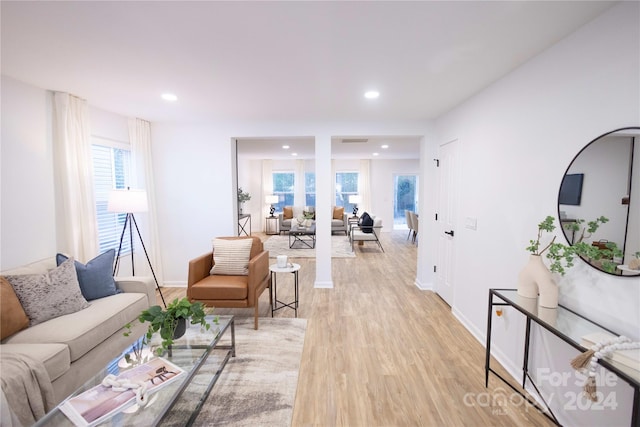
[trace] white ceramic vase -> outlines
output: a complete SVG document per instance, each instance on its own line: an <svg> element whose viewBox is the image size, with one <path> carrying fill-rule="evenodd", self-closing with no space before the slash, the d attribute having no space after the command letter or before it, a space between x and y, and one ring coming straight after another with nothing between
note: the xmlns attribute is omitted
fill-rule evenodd
<svg viewBox="0 0 640 427"><path fill-rule="evenodd" d="M558 304L558 287L552 277L551 273L542 260L541 256L537 255L530 255L529 261L519 274L517 291L518 295L528 298L534 298L539 297L538 302L538 306L549 308L556 308Z"/></svg>

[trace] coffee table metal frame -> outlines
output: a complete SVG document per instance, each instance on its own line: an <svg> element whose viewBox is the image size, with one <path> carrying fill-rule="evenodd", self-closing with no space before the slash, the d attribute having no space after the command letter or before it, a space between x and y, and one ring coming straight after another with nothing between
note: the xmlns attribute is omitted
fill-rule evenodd
<svg viewBox="0 0 640 427"><path fill-rule="evenodd" d="M234 316L219 316L219 324L212 323L215 316L207 316L207 320L212 324L212 328L219 327L219 333L214 337L212 336L209 344L188 344L185 337L174 340L174 343L169 351L161 356L181 367L173 358L174 354L179 357L181 351L202 350L199 358L190 369L185 369L186 375L182 381L176 381L177 388L171 384L155 393L159 394L171 392L173 394L159 411L153 415L154 421L148 425L156 426L160 424L177 402L207 360L213 350L226 350L223 357L203 394L192 412L190 417L183 425L190 426L194 423L203 405L230 358L236 356L235 339L235 321ZM74 425L59 408L67 400L101 383L102 379L108 374L107 367L116 365L130 349L129 347L123 354L108 364L104 371L98 374L89 380L80 388L37 422L34 426L70 426ZM136 425L136 413L145 414L145 407L133 414L118 413L101 424L109 425L114 417L124 417L117 420L117 425ZM231 345L218 345L219 341L229 329L231 333ZM187 325L191 328L200 328L200 325ZM194 341L200 341L201 335Z"/></svg>
<svg viewBox="0 0 640 427"><path fill-rule="evenodd" d="M293 308L297 318L297 310L299 302L299 291L298 272L301 267L299 264L294 263L290 263L285 267L279 267L275 264L270 265L271 283L270 292L272 292L271 299L273 303L271 308L272 316L273 317L274 312L285 307ZM277 273L292 273L294 276L294 301L287 303L277 300ZM278 302L281 306L277 306Z"/></svg>
<svg viewBox="0 0 640 427"><path fill-rule="evenodd" d="M303 249L307 248L311 249L315 248L316 233L316 229L315 224L308 227L301 228L295 225L289 230L289 249ZM297 241L301 243L298 247L294 247ZM304 245L305 247L299 247Z"/></svg>

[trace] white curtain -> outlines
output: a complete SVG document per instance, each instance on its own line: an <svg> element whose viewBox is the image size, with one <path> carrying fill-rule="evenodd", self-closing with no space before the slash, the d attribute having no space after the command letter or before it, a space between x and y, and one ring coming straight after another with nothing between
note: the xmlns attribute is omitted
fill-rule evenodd
<svg viewBox="0 0 640 427"><path fill-rule="evenodd" d="M335 159L331 159L331 179L332 181L330 185L331 191L331 205L332 209L335 205L336 197L336 174Z"/></svg>
<svg viewBox="0 0 640 427"><path fill-rule="evenodd" d="M96 221L96 211L93 190L93 183L88 106L87 101L66 93L54 92L54 163L55 185L57 197L56 210L58 233L57 237L58 251L66 253L82 262L86 262L96 256L98 251L98 237Z"/></svg>
<svg viewBox="0 0 640 427"><path fill-rule="evenodd" d="M147 235L143 234L144 244L157 279L159 284L163 284L163 273L160 251L160 240L157 226L158 222L156 197L152 163L150 122L135 118L129 118L129 138L131 146L132 163L133 169L132 173L133 187L146 190L148 201L147 221L143 227ZM144 252L140 249L137 254L136 266L142 266L146 269L148 265ZM140 225L138 217L136 221Z"/></svg>
<svg viewBox="0 0 640 427"><path fill-rule="evenodd" d="M298 159L295 162L295 170L294 181L295 185L294 194L294 206L298 206L302 207L306 206L305 185L305 169L304 160Z"/></svg>
<svg viewBox="0 0 640 427"><path fill-rule="evenodd" d="M362 159L360 161L358 179L358 191L361 198L361 202L358 207L360 216L365 211L371 213L371 196L370 173L370 159Z"/></svg>

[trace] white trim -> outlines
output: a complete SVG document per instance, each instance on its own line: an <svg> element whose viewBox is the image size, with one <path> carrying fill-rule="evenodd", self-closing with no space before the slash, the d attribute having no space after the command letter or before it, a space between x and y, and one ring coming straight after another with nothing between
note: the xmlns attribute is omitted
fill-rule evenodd
<svg viewBox="0 0 640 427"><path fill-rule="evenodd" d="M187 288L187 282L185 281L164 281L161 287L172 287L183 288Z"/></svg>
<svg viewBox="0 0 640 427"><path fill-rule="evenodd" d="M434 291L433 283L429 282L423 283L416 277L414 283L418 289L425 291Z"/></svg>
<svg viewBox="0 0 640 427"><path fill-rule="evenodd" d="M325 288L329 289L330 288L334 288L333 283L333 281L315 281L314 284L314 288Z"/></svg>

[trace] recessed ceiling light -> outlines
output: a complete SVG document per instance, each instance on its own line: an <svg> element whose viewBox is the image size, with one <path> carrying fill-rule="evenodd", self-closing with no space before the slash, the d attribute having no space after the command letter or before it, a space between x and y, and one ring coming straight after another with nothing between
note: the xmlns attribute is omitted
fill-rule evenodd
<svg viewBox="0 0 640 427"><path fill-rule="evenodd" d="M373 156L377 156L380 154L376 152L375 153L374 151Z"/></svg>
<svg viewBox="0 0 640 427"><path fill-rule="evenodd" d="M177 101L177 97L175 94L169 93L165 93L161 95L162 99L173 102L173 101Z"/></svg>
<svg viewBox="0 0 640 427"><path fill-rule="evenodd" d="M297 156L298 154L294 152L295 153L291 153L292 156Z"/></svg>
<svg viewBox="0 0 640 427"><path fill-rule="evenodd" d="M283 145L282 148L284 149L288 149L291 147L288 145Z"/></svg>
<svg viewBox="0 0 640 427"><path fill-rule="evenodd" d="M372 91L368 91L364 94L365 98L370 99L375 99L379 97L379 92L374 90L370 90Z"/></svg>
<svg viewBox="0 0 640 427"><path fill-rule="evenodd" d="M380 146L382 147L380 148L384 149L388 149L389 147L389 145L385 144Z"/></svg>

